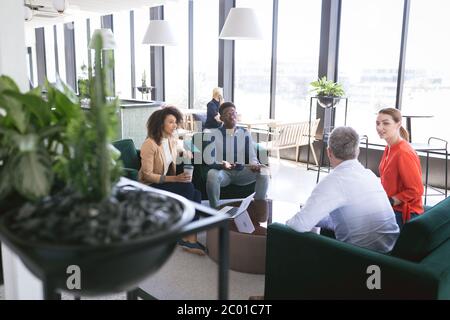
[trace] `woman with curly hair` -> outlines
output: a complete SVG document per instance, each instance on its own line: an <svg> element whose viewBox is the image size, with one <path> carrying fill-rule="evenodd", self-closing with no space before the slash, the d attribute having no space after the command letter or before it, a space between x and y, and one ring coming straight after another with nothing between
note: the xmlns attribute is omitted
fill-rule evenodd
<svg viewBox="0 0 450 320"><path fill-rule="evenodd" d="M153 187L178 194L192 201L199 203L201 202L201 192L195 189L191 181L192 177L183 173L176 175L176 160L179 151L184 151L177 148L177 139L174 134L178 126L182 120L182 115L178 109L170 105L152 113L147 122L147 137L141 148L141 167L139 173L139 179L141 183L149 184ZM179 244L187 251L201 255L205 254L206 248L198 242L195 234L179 240Z"/></svg>

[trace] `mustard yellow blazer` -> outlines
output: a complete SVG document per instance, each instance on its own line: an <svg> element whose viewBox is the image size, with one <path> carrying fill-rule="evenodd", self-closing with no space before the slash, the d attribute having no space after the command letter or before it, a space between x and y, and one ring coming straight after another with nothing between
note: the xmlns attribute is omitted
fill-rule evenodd
<svg viewBox="0 0 450 320"><path fill-rule="evenodd" d="M142 145L140 153L141 159L141 166L138 177L140 182L147 184L157 183L161 183L164 178L161 178L166 170L165 165L165 159L164 150L162 145L157 145L155 141L151 138L147 138ZM172 158L176 161L178 152L177 147L177 138L169 138L169 144L170 150L172 154ZM176 167L173 161L168 168L167 175L175 175L176 171Z"/></svg>

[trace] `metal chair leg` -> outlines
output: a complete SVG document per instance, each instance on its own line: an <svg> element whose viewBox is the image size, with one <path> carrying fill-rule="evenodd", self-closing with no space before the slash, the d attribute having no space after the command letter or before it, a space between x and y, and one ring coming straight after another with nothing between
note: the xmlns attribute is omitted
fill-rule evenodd
<svg viewBox="0 0 450 320"><path fill-rule="evenodd" d="M320 159L318 167L316 183L316 185L319 181L321 169L321 167L323 167L324 156L325 148L325 142L323 139L322 144L322 148L321 152Z"/></svg>

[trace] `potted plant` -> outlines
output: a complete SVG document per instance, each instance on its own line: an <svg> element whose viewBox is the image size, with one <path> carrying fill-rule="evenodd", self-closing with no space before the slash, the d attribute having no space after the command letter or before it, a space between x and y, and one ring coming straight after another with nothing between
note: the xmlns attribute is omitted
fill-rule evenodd
<svg viewBox="0 0 450 320"><path fill-rule="evenodd" d="M345 95L344 89L343 89L342 85L327 79L326 76L324 76L316 81L311 82L310 85L314 88L310 91L315 93L318 99L319 105L326 108L334 107L338 102L339 104L340 99L335 99Z"/></svg>
<svg viewBox="0 0 450 320"><path fill-rule="evenodd" d="M81 100L82 104L87 105L89 104L90 94L90 85L87 66L84 63L81 67L81 74L80 74L77 82L78 84L78 88L79 96Z"/></svg>
<svg viewBox="0 0 450 320"><path fill-rule="evenodd" d="M44 100L40 95L41 88L22 94L11 78L0 76L0 200L2 204L0 214L0 238L21 257L23 261L35 275L51 282L51 287L60 290L75 289L78 294L96 294L127 290L159 268L170 255L175 247L177 231L193 218L194 210L191 204L183 198L156 190L151 192L116 186L121 173L118 151L111 146L110 142L115 133L117 100L107 101L105 79L109 66L103 66L101 58L102 36L98 35L93 39L96 45L94 70L95 74L90 81L90 109L82 113L77 96L59 80L55 85L46 84L47 96ZM81 288L67 288L67 268L75 264L81 271ZM12 203L6 211L4 203Z"/></svg>

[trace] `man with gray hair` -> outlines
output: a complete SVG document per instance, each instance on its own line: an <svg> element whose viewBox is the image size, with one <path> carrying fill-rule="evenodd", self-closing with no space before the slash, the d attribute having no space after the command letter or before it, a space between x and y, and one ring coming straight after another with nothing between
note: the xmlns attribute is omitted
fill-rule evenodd
<svg viewBox="0 0 450 320"><path fill-rule="evenodd" d="M329 138L327 152L333 170L314 189L301 211L286 222L288 226L299 232L311 231L314 227L323 227L334 231L337 240L350 243L365 248L381 252L389 252L393 247L399 234L399 230L392 207L380 181L371 170L365 169L357 159L359 152L359 137L356 131L350 127L337 127L332 132Z"/></svg>

